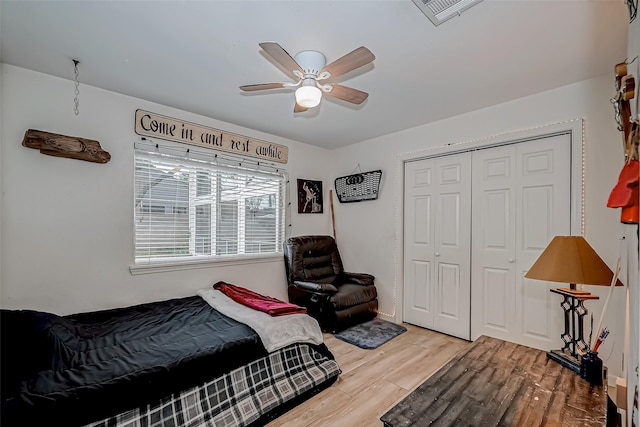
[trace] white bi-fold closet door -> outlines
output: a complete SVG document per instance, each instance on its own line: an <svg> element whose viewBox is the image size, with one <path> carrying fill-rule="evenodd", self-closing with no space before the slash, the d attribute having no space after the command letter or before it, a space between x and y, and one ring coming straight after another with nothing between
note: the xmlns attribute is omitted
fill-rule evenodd
<svg viewBox="0 0 640 427"><path fill-rule="evenodd" d="M547 350L557 343L562 322L558 301L549 290L551 284L522 278L554 235L570 235L571 137L564 134L468 152L405 163L404 242L404 321L463 338L473 340L483 334ZM456 187L448 184L455 176L446 173L456 164L460 165L459 182ZM456 259L444 259L445 247L456 247ZM443 205L443 198L456 199L456 204Z"/></svg>
<svg viewBox="0 0 640 427"><path fill-rule="evenodd" d="M463 338L469 339L470 304L471 185L471 153L463 153L406 163L405 168L404 225L405 229L404 302L404 321L413 324Z"/></svg>
<svg viewBox="0 0 640 427"><path fill-rule="evenodd" d="M562 332L562 311L559 306L561 299L549 291L553 284L524 278L525 274L554 236L570 234L571 210L570 186L571 178L571 141L569 135L561 135L528 142L474 152L472 203L474 207L472 219L472 260L471 339L486 335L549 351L556 344Z"/></svg>

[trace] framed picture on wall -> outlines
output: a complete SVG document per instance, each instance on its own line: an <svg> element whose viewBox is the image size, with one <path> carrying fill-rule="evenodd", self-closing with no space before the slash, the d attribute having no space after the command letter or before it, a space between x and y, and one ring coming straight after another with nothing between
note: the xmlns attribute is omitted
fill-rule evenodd
<svg viewBox="0 0 640 427"><path fill-rule="evenodd" d="M298 213L323 213L323 200L322 181L317 181L305 179L297 179L298 209Z"/></svg>

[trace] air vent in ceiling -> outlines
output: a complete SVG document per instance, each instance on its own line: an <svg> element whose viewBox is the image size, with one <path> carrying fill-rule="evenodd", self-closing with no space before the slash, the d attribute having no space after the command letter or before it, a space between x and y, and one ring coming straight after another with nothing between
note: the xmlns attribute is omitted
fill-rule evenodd
<svg viewBox="0 0 640 427"><path fill-rule="evenodd" d="M465 10L478 3L483 0L412 0L418 7L432 22L436 26L453 17L458 15Z"/></svg>

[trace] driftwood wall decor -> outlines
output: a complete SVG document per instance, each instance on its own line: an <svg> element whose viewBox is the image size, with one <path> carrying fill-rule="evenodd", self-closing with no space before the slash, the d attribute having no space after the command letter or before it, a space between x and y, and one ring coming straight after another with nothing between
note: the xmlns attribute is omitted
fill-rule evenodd
<svg viewBox="0 0 640 427"><path fill-rule="evenodd" d="M103 150L98 141L89 139L62 135L33 129L28 129L25 134L22 145L29 148L39 149L41 153L52 156L76 159L99 163L106 163L110 161L111 156L108 152Z"/></svg>

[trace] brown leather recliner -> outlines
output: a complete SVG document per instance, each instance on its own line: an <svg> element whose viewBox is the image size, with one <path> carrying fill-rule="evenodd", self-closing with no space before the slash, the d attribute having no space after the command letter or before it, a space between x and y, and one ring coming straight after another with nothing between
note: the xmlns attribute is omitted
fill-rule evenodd
<svg viewBox="0 0 640 427"><path fill-rule="evenodd" d="M362 322L376 318L378 308L377 291L374 285L374 276L362 273L349 273L344 271L342 261L335 240L330 236L299 236L290 238L284 242L284 254L288 286L289 302L306 307L310 315L317 319L322 329L333 333Z"/></svg>

